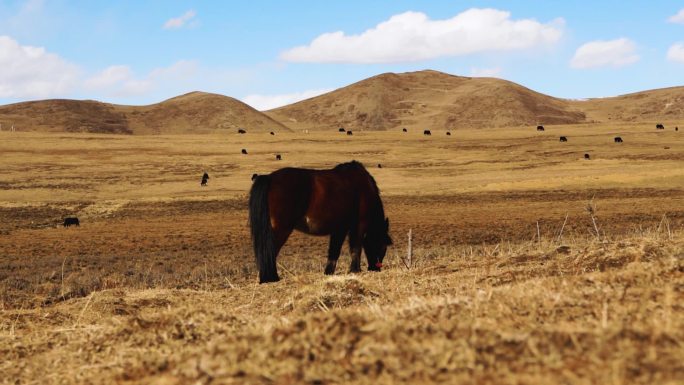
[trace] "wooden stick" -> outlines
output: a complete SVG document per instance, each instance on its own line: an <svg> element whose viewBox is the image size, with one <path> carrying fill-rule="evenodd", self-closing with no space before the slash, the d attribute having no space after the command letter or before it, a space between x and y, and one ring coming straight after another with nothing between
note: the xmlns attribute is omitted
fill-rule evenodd
<svg viewBox="0 0 684 385"><path fill-rule="evenodd" d="M564 228L564 227L566 224L568 217L568 213L566 213L565 219L559 233L558 240L556 241L560 242L562 240L562 236Z"/></svg>
<svg viewBox="0 0 684 385"><path fill-rule="evenodd" d="M593 223L594 228L596 232L596 236L599 241L600 239L600 233L596 223L595 218L593 214L591 214L591 218Z"/></svg>
<svg viewBox="0 0 684 385"><path fill-rule="evenodd" d="M412 266L412 229L409 229L408 236L408 241L407 260L407 267L410 269Z"/></svg>

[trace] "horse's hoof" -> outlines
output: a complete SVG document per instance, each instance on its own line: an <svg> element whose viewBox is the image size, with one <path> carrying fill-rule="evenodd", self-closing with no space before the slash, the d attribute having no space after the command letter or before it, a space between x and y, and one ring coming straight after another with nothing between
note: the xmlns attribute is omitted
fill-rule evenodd
<svg viewBox="0 0 684 385"><path fill-rule="evenodd" d="M263 284L268 283L277 282L280 280L279 277L274 277L276 278L270 277L266 278L260 279L260 282L258 283Z"/></svg>
<svg viewBox="0 0 684 385"><path fill-rule="evenodd" d="M333 262L329 261L326 265L324 272L325 275L332 275L335 273L336 267L336 261Z"/></svg>

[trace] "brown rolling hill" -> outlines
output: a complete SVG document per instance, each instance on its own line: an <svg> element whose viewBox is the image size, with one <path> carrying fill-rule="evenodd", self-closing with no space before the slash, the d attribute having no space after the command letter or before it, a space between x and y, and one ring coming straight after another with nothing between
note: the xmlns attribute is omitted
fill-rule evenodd
<svg viewBox="0 0 684 385"><path fill-rule="evenodd" d="M358 130L384 130L406 127L416 129L456 129L462 127L498 127L606 122L660 122L670 125L684 124L684 99L684 86L646 91L614 97L582 100L570 100L551 97L502 79L461 77L430 70L416 72L381 74L322 95L268 111L261 112L234 98L216 94L193 92L155 104L143 106L125 106L86 100L49 100L26 102L0 106L0 122L5 128L13 124L21 131L92 132L100 133L155 134L207 133L242 128L256 132L300 130L321 130L343 128Z"/></svg>
<svg viewBox="0 0 684 385"><path fill-rule="evenodd" d="M117 110L114 105L88 100L82 101L76 100L56 99L51 100L33 101L0 106L0 123L4 128L13 125L20 131L31 131L78 132L119 133L132 134L125 115Z"/></svg>
<svg viewBox="0 0 684 385"><path fill-rule="evenodd" d="M475 78L455 76L435 71L428 70L400 74L386 73L358 82L326 94L265 112L270 116L294 129L328 129L342 127L351 129L384 130L400 127L443 129L454 129L460 127L493 127L544 124L562 124L581 123L585 121L585 114L568 101L541 94L506 80L491 78Z"/></svg>
<svg viewBox="0 0 684 385"><path fill-rule="evenodd" d="M657 89L628 94L615 97L599 98L571 102L572 106L585 112L588 120L602 122L659 122L684 125L684 87L671 87L669 88Z"/></svg>
<svg viewBox="0 0 684 385"><path fill-rule="evenodd" d="M199 92L192 92L155 104L143 106L128 106L111 104L95 101L65 100L61 99L26 102L0 106L0 122L5 128L13 124L19 131L85 132L123 134L172 134L205 133L243 128L249 131L263 132L274 131L290 131L287 127L249 106L233 98L221 95Z"/></svg>

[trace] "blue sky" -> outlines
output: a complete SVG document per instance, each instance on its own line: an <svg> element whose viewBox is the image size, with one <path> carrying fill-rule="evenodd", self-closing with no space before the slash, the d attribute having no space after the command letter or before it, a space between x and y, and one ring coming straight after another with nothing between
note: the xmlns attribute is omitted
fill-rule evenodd
<svg viewBox="0 0 684 385"><path fill-rule="evenodd" d="M0 103L49 98L94 99L126 104L148 104L194 90L222 93L245 101L262 110L330 90L381 73L433 69L457 75L501 77L555 97L576 98L609 96L653 88L684 85L684 2L604 1L600 2L580 1L349 1L339 2L305 1L292 2L255 0L247 2L125 1L114 2L45 0L0 1Z"/></svg>

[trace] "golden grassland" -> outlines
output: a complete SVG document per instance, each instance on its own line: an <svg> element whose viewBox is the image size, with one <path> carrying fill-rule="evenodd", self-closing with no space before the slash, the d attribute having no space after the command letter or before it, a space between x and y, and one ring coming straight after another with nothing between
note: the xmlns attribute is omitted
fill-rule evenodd
<svg viewBox="0 0 684 385"><path fill-rule="evenodd" d="M654 130L650 124L552 126L542 133L526 128L436 131L428 138L417 132L356 132L350 137L337 132L166 136L118 136L83 134L0 133L0 383L419 383L564 384L681 383L684 379L684 166L684 133ZM336 277L322 276L328 240L294 233L278 260L282 282L258 286L247 226L246 201L252 175L287 166L327 168L352 159L364 162L381 187L394 241L382 273L346 274L344 253ZM80 228L58 227L64 215L81 218ZM413 232L414 256L411 262L405 260L408 229ZM205 169L210 175L209 186L201 188L198 182ZM613 143L613 136L622 136L624 144Z"/></svg>

